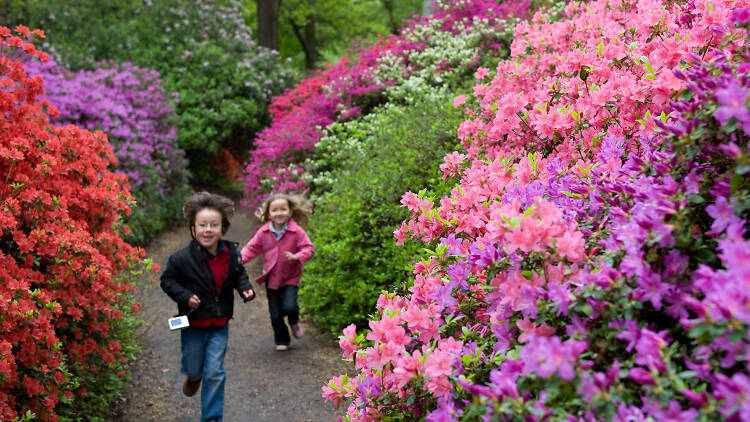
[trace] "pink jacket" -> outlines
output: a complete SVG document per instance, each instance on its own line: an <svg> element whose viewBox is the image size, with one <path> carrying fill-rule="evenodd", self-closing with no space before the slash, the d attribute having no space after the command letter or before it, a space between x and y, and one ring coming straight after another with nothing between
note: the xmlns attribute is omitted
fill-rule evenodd
<svg viewBox="0 0 750 422"><path fill-rule="evenodd" d="M253 237L243 248L241 252L243 265L263 253L263 267L262 274L254 280L258 283L267 282L267 287L271 289L278 289L285 285L298 285L302 274L302 266L314 255L314 248L307 234L295 221L290 219L286 230L278 240L270 230L270 221L260 227ZM296 255L299 260L293 261L288 259L283 255L286 250Z"/></svg>

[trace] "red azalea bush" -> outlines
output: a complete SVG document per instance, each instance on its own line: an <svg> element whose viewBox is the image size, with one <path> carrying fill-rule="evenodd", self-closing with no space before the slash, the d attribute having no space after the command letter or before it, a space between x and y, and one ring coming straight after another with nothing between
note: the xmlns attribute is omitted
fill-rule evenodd
<svg viewBox="0 0 750 422"><path fill-rule="evenodd" d="M399 240L414 236L432 245L431 255L414 267L415 279L409 290L382 295L367 334L348 327L339 341L346 358L355 360L357 376L338 376L323 387L324 397L337 403L352 399L346 420L424 419L428 421L485 420L647 421L750 420L750 377L748 371L750 288L750 181L749 39L750 12L747 1L600 1L569 4L560 20L539 13L530 22L517 26L512 59L500 62L492 79L476 86L459 134L467 151L445 156L443 176L461 179L451 195L435 201L425 193L404 195L402 202L414 215L394 233Z"/></svg>
<svg viewBox="0 0 750 422"><path fill-rule="evenodd" d="M93 418L105 411L107 402L117 390L123 369L134 349L130 332L134 307L131 295L133 286L122 277L138 265L144 252L125 243L119 235L120 215L129 214L127 203L133 199L125 186L125 178L107 169L115 160L105 135L100 132L93 133L75 126L57 127L49 122L59 114L46 100L38 100L44 94L42 78L27 76L22 61L29 54L45 62L48 56L23 39L44 34L21 26L15 29L21 36L14 36L8 28L0 27L0 109L4 118L0 121L0 170L4 183L0 189L0 373L0 420L12 420L32 411L40 420L57 420L83 413Z"/></svg>
<svg viewBox="0 0 750 422"><path fill-rule="evenodd" d="M405 28L402 35L391 35L356 48L356 60L343 59L337 64L303 81L294 88L273 99L270 109L272 124L257 135L241 180L245 185L245 206L253 207L259 203L272 191L306 193L307 183L302 176L305 172L304 161L312 157L312 150L323 135L324 129L334 121L351 119L385 101L383 91L413 73L424 69L424 63L411 62L409 56L426 48L425 42L415 41L407 36L430 26L432 21L440 21L440 27L436 30L448 33L467 31L478 21L484 20L486 26L507 27L503 19L509 15L524 16L529 8L530 1L510 1L499 4L496 0L440 1L435 18L418 19ZM483 48L496 50L500 47L494 40L488 39ZM444 72L452 63L451 58L445 58L444 69L436 68L434 73Z"/></svg>

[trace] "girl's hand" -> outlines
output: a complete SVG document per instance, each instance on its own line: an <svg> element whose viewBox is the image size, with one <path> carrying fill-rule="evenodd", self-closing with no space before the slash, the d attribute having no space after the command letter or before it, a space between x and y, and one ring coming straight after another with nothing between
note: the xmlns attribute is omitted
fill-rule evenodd
<svg viewBox="0 0 750 422"><path fill-rule="evenodd" d="M294 254L288 251L287 250L284 254L287 259L291 261L298 261L298 257Z"/></svg>
<svg viewBox="0 0 750 422"><path fill-rule="evenodd" d="M249 289L242 292L241 293L242 297L247 301L253 299L254 295L254 291Z"/></svg>
<svg viewBox="0 0 750 422"><path fill-rule="evenodd" d="M188 306L193 309L197 309L198 308L200 304L200 300L198 296L197 295L193 295L189 298L188 302Z"/></svg>

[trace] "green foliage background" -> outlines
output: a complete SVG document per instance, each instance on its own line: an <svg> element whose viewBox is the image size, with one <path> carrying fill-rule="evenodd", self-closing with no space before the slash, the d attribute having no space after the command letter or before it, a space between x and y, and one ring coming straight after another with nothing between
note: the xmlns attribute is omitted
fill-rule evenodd
<svg viewBox="0 0 750 422"><path fill-rule="evenodd" d="M267 104L272 96L279 94L293 83L296 77L290 66L284 63L276 52L258 47L253 40L252 30L244 21L242 4L237 1L197 0L110 0L103 2L96 0L28 0L22 5L16 5L13 17L31 28L43 28L47 36L42 48L72 70L96 68L101 60L126 62L160 71L166 91L177 93L175 108L178 115L178 145L185 149L194 183L215 186L219 175L211 166L211 158L225 147L241 162L254 133L269 124Z"/></svg>
<svg viewBox="0 0 750 422"><path fill-rule="evenodd" d="M307 264L300 287L300 305L323 329L336 333L352 322L364 326L382 289L391 288L407 281L413 268L412 258L420 253L420 246L415 243L397 247L393 232L410 213L399 205L403 193L430 187L431 191L441 195L451 187L441 180L439 166L444 155L458 148L455 133L461 120L462 110L454 108L447 99L453 94L437 88L425 88L420 93L420 105L407 102L386 104L359 120L331 126L327 135L316 147L314 167L315 212L311 221L310 235L316 247L316 256Z"/></svg>
<svg viewBox="0 0 750 422"><path fill-rule="evenodd" d="M304 54L298 40L294 35L290 22L293 21L302 26L313 13L316 21L316 34L318 41L321 64L326 62L335 63L351 48L351 42L361 39L366 40L374 40L380 35L388 34L390 29L386 10L383 3L392 3L393 15L396 26L400 27L403 21L421 12L422 0L285 0L281 3L279 25L279 50L282 57L291 61L295 69L304 70ZM246 22L257 30L257 9L255 0L244 0Z"/></svg>

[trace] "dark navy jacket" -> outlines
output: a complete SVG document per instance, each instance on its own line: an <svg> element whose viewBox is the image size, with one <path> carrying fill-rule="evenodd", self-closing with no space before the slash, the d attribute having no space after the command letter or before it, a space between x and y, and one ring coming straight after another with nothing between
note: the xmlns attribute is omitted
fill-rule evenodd
<svg viewBox="0 0 750 422"><path fill-rule="evenodd" d="M223 241L230 251L230 255L228 272L220 290L217 292L213 274L207 260L208 252L194 239L187 247L178 251L171 255L164 270L161 275L161 287L178 305L179 315L186 315L191 309L188 305L189 298L195 293L200 299L200 306L188 315L189 320L199 320L223 316L232 317L234 300L233 288L240 292L247 290L253 290L244 267L241 262L241 257L238 249L238 243Z"/></svg>

